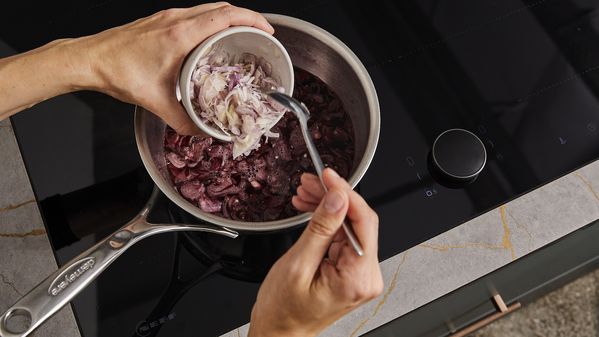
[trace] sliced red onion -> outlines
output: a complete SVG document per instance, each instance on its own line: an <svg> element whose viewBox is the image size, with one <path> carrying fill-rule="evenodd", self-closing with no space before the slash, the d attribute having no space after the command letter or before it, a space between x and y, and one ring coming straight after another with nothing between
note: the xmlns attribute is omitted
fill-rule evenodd
<svg viewBox="0 0 599 337"><path fill-rule="evenodd" d="M281 90L280 83L271 77L272 66L264 59L248 53L241 54L238 60L221 51L215 51L200 59L192 75L191 84L193 89L192 102L197 113L203 121L219 128L234 139L233 158L248 154L260 146L260 139L264 134L267 138L274 135L268 132L282 116L286 110L280 106L274 106L262 91L269 90Z"/></svg>
<svg viewBox="0 0 599 337"><path fill-rule="evenodd" d="M182 196L189 200L196 200L200 198L204 193L205 189L204 185L201 182L193 180L194 181L189 181L182 184L180 188L180 192Z"/></svg>
<svg viewBox="0 0 599 337"><path fill-rule="evenodd" d="M177 154L173 152L170 152L166 154L166 157L170 163L174 166L178 168L182 168L186 166L186 162Z"/></svg>
<svg viewBox="0 0 599 337"><path fill-rule="evenodd" d="M207 198L209 197L200 197L199 202L199 207L204 211L209 213L213 213L220 212L222 207L222 202L218 200Z"/></svg>

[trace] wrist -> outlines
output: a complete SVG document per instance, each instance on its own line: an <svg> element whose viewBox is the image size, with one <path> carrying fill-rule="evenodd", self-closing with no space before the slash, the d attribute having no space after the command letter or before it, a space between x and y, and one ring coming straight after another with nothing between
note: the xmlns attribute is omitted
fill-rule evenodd
<svg viewBox="0 0 599 337"><path fill-rule="evenodd" d="M59 73L62 93L66 93L83 90L94 90L99 91L102 87L101 82L93 63L89 46L89 37L81 37L83 38L63 39L54 41L43 47L42 53L44 53L43 57L49 60L54 60L53 66L60 70Z"/></svg>
<svg viewBox="0 0 599 337"><path fill-rule="evenodd" d="M52 97L78 90L91 89L98 87L94 74L84 50L82 40L76 39L66 39L51 42L43 46L22 54L0 59L0 78L4 79L0 83L0 118L4 118Z"/></svg>

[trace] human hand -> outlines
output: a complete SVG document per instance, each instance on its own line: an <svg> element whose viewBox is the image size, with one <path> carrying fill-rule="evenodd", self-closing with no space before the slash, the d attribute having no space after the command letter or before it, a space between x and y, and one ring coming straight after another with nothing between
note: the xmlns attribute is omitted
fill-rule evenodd
<svg viewBox="0 0 599 337"><path fill-rule="evenodd" d="M325 193L317 177L309 174L303 174L297 196L293 198L293 205L300 210L308 212L315 211L312 219L297 242L273 266L266 277L259 291L252 313L249 336L314 336L331 324L361 304L378 296L383 291L383 282L377 256L378 240L378 217L359 194L352 190L349 184L330 169L325 169L324 174L324 181L329 191ZM364 256L358 256L349 244L340 226L346 215L352 223L354 231L364 250Z"/></svg>
<svg viewBox="0 0 599 337"><path fill-rule="evenodd" d="M181 9L169 9L125 25L107 30L98 34L73 40L70 47L84 54L93 75L91 89L103 92L123 101L139 105L155 113L178 132L184 134L199 134L200 130L195 125L175 96L176 81L184 59L189 52L206 38L230 26L239 25L253 26L272 34L274 30L262 15L250 10L233 6L222 2Z"/></svg>

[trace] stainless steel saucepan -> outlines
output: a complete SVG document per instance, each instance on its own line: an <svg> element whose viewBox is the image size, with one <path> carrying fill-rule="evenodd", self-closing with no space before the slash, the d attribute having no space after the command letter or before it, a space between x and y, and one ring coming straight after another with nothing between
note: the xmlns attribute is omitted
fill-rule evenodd
<svg viewBox="0 0 599 337"><path fill-rule="evenodd" d="M237 231L272 231L300 225L308 222L312 214L306 213L282 220L262 222L245 222L226 219L203 211L179 195L172 183L167 170L163 146L166 124L152 113L137 107L135 117L135 132L139 152L146 169L157 186L148 203L138 215L116 232L73 259L43 281L0 316L0 337L19 337L28 335L70 301L127 249L144 238L155 234L174 231L201 231L234 237L238 235ZM354 163L349 181L354 188L366 171L374 155L378 140L380 125L379 105L375 89L369 74L354 53L338 39L322 29L307 22L287 16L266 14L267 18L276 30L275 35L288 51L294 65L318 76L337 93L353 122L356 144ZM199 219L204 221L204 225L168 224L149 224L146 218L160 190L178 206Z"/></svg>

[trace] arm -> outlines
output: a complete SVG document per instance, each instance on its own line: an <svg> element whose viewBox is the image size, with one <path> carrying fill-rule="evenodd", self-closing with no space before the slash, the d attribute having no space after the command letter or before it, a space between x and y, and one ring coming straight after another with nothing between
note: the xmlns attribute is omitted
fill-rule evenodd
<svg viewBox="0 0 599 337"><path fill-rule="evenodd" d="M51 97L78 90L97 90L124 101L140 105L161 117L180 133L192 134L198 131L176 99L174 91L178 72L186 55L205 38L232 25L245 25L257 27L270 33L274 30L259 13L222 3L200 5L186 9L173 9L157 13L149 17L87 37L55 41L29 52L0 60L0 118L4 118ZM316 176L304 175L293 204L301 211L315 211L313 219L299 240L272 268L261 287L251 318L251 336L307 336L314 335L354 308L382 292L383 284L377 256L378 220L375 213L351 187L328 168L325 172L325 183L330 190L325 194ZM347 239L339 229L346 214L350 219L358 238L364 247L366 256L358 257L347 244Z"/></svg>
<svg viewBox="0 0 599 337"><path fill-rule="evenodd" d="M178 74L186 55L203 40L217 32L233 25L244 25L257 27L270 33L274 31L263 16L256 12L221 2L182 9L169 9L131 23L82 38L58 40L29 52L0 60L0 118L4 119L19 111L51 97L79 90L93 90L105 93L125 102L141 105L159 116L180 133L194 134L199 132L175 97L175 87Z"/></svg>
<svg viewBox="0 0 599 337"><path fill-rule="evenodd" d="M70 51L73 40L57 40L34 50L0 60L0 119L4 119L20 111L49 98L73 91L84 89L91 89L90 79L92 75L82 58Z"/></svg>

